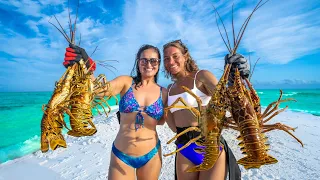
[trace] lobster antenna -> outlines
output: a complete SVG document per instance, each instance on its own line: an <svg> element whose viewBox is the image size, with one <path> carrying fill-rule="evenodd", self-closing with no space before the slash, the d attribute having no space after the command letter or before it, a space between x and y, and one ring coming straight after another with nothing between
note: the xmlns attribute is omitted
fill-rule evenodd
<svg viewBox="0 0 320 180"><path fill-rule="evenodd" d="M78 15L79 4L79 0L78 1L77 9L76 13L76 17L74 23L74 28L73 32L75 35L76 31L76 26Z"/></svg>
<svg viewBox="0 0 320 180"><path fill-rule="evenodd" d="M59 21L58 20L55 15L54 16L60 27L64 33L68 40L69 43L70 41L70 39L67 34L63 27L61 25ZM61 32L61 31L60 30L60 32Z"/></svg>
<svg viewBox="0 0 320 180"><path fill-rule="evenodd" d="M232 49L230 43L228 36L228 34L226 30L225 26L220 15L214 5L213 6L213 7L220 20L222 23L224 30L226 34L227 42L228 40L229 49L231 50Z"/></svg>
<svg viewBox="0 0 320 180"><path fill-rule="evenodd" d="M113 68L114 70L117 70L114 66L111 65L108 65L108 64L96 63L107 69L106 68L110 71L116 76L116 74L114 72L111 68ZM111 68L110 67L111 67Z"/></svg>
<svg viewBox="0 0 320 180"><path fill-rule="evenodd" d="M98 47L97 45L94 50L90 56L91 58L92 56L96 51Z"/></svg>
<svg viewBox="0 0 320 180"><path fill-rule="evenodd" d="M72 28L71 21L70 10L69 6L70 8L70 0L68 0L68 9L69 23L68 21L69 25L70 33L70 37L72 37Z"/></svg>
<svg viewBox="0 0 320 180"><path fill-rule="evenodd" d="M216 69L221 71L224 72L224 70L219 68L213 68L213 70Z"/></svg>
<svg viewBox="0 0 320 180"><path fill-rule="evenodd" d="M218 29L218 30L223 41L229 52L231 53L231 49L230 48L227 44L223 36L219 27L217 18L217 14L215 14L216 22Z"/></svg>
<svg viewBox="0 0 320 180"><path fill-rule="evenodd" d="M232 28L233 36L234 48L236 45L235 33L234 22L234 3L232 6Z"/></svg>
<svg viewBox="0 0 320 180"><path fill-rule="evenodd" d="M253 69L251 74L250 72L249 82L255 69L256 65L260 59L261 58L258 58L255 63Z"/></svg>
<svg viewBox="0 0 320 180"><path fill-rule="evenodd" d="M242 25L239 31L240 32L242 31L245 25L250 19L253 13L266 3L269 1L270 0L268 0L259 6L258 5L263 1L261 0L260 0L256 7L255 7L253 11L246 19ZM238 41L240 33L238 34L236 40L237 41Z"/></svg>
<svg viewBox="0 0 320 180"><path fill-rule="evenodd" d="M117 68L115 68L115 67L111 65L98 62L98 64L106 68L111 68L115 70L117 70Z"/></svg>
<svg viewBox="0 0 320 180"><path fill-rule="evenodd" d="M102 63L110 61L111 62L115 62L119 63L119 61L117 60L99 60L99 62L103 62Z"/></svg>
<svg viewBox="0 0 320 180"><path fill-rule="evenodd" d="M233 50L233 53L231 54L235 54L238 47L245 31L248 24L254 12L260 8L262 6L270 0L265 1L264 3L260 5L260 3L264 0L260 0L252 12L244 23L243 26L244 24L242 31L240 29L238 36L240 35L239 39L237 39L236 45Z"/></svg>
<svg viewBox="0 0 320 180"><path fill-rule="evenodd" d="M249 60L248 58L250 65L250 72L253 72L251 71L252 67L252 63L250 54L252 53L249 53ZM248 75L251 76L251 75L252 74ZM249 79L250 79L250 78L249 77Z"/></svg>
<svg viewBox="0 0 320 180"><path fill-rule="evenodd" d="M82 37L80 32L80 37L78 45L79 47L81 43L81 37Z"/></svg>
<svg viewBox="0 0 320 180"><path fill-rule="evenodd" d="M63 35L66 40L70 43L70 41L69 37L60 30L57 26L50 22L50 20L47 21L52 25ZM51 18L50 17L50 19L51 19Z"/></svg>

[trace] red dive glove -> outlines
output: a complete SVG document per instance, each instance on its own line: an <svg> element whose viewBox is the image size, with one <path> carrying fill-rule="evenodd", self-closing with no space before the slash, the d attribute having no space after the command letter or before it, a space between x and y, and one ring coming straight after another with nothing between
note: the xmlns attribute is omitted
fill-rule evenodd
<svg viewBox="0 0 320 180"><path fill-rule="evenodd" d="M84 49L78 46L71 44L69 44L69 46L66 50L65 56L63 64L66 68L69 66L74 64L75 63L80 61L80 59L83 59L86 64L86 68L90 70L90 71L94 71L96 68L96 63L89 57Z"/></svg>

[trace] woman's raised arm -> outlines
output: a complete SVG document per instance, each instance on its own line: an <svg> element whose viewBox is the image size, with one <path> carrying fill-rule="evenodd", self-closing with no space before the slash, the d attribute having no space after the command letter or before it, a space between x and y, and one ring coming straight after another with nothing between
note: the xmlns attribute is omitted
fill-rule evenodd
<svg viewBox="0 0 320 180"><path fill-rule="evenodd" d="M97 97L112 96L114 96L120 93L124 93L125 89L126 91L132 83L132 77L128 76L119 76L114 79L108 82L109 84L107 87L106 85L104 89L97 89L95 93ZM95 79L92 74L93 81Z"/></svg>

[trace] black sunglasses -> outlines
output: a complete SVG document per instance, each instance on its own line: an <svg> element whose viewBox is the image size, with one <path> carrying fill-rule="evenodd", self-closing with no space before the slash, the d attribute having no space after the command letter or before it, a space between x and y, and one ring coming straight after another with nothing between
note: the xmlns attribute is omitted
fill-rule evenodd
<svg viewBox="0 0 320 180"><path fill-rule="evenodd" d="M140 58L139 61L141 63L144 65L146 65L150 62L151 65L154 66L158 65L160 61L159 59L155 58L149 58L151 59L144 58Z"/></svg>

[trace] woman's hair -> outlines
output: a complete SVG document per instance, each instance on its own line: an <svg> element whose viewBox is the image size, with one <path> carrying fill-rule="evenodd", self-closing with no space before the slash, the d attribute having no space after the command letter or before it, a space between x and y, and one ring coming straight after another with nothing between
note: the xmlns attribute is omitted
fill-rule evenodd
<svg viewBox="0 0 320 180"><path fill-rule="evenodd" d="M181 52L182 54L186 56L186 60L185 65L186 71L190 72L194 72L199 70L199 69L195 61L191 56L188 49L184 43L183 44L181 40L175 40L173 41L168 43L163 46L163 55L164 53L164 52L167 48L172 47L178 48ZM172 75L164 66L165 77L167 78L172 77Z"/></svg>
<svg viewBox="0 0 320 180"><path fill-rule="evenodd" d="M135 84L135 88L140 84L142 80L141 78L141 74L139 69L139 65L138 65L140 57L143 51L144 51L148 49L152 49L158 54L159 62L159 68L157 72L154 77L154 80L157 84L159 69L160 69L161 59L161 55L159 49L157 47L147 44L142 46L141 46L136 55L136 59L135 60L134 66L131 72L131 76L133 79Z"/></svg>

